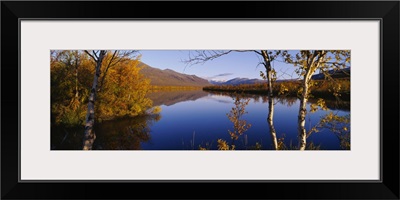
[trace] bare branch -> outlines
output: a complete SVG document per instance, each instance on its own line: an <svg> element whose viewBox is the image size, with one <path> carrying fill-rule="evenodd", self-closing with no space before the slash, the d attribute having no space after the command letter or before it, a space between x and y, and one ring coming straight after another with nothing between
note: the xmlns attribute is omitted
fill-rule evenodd
<svg viewBox="0 0 400 200"><path fill-rule="evenodd" d="M93 54L97 59L98 61L99 57L97 55L97 53L100 51L97 51L93 50L93 52L92 50ZM101 51L100 52L101 54Z"/></svg>
<svg viewBox="0 0 400 200"><path fill-rule="evenodd" d="M219 51L214 50L210 51L206 51L202 50L203 51L195 51L195 54L192 54L192 52L189 52L189 57L187 60L183 60L183 61L186 65L190 65L203 64L208 61L210 61L232 52L232 50L226 51Z"/></svg>
<svg viewBox="0 0 400 200"><path fill-rule="evenodd" d="M97 62L97 59L90 53L86 50L83 51L88 55L96 62Z"/></svg>
<svg viewBox="0 0 400 200"><path fill-rule="evenodd" d="M262 55L262 53L256 50L254 50L252 51L259 55Z"/></svg>

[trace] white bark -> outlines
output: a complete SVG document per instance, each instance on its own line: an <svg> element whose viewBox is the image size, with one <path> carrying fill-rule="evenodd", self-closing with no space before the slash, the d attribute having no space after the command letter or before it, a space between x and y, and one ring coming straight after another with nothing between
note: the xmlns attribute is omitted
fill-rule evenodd
<svg viewBox="0 0 400 200"><path fill-rule="evenodd" d="M271 137L274 147L275 150L278 150L278 145L277 140L276 131L274 127L273 121L274 111L274 102L272 96L269 96L269 108L268 121Z"/></svg>
<svg viewBox="0 0 400 200"><path fill-rule="evenodd" d="M274 109L273 92L272 69L269 57L266 51L264 50L262 50L262 55L264 59L267 77L268 85L268 95L269 111L267 121L269 125L269 129L274 148L276 150L278 150L278 145L277 140L276 131L274 127L273 120L274 113Z"/></svg>
<svg viewBox="0 0 400 200"><path fill-rule="evenodd" d="M307 66L305 66L305 72L302 84L302 88L303 88L302 94L300 98L300 104L298 116L298 130L299 150L305 150L306 148L306 144L307 132L305 126L305 120L307 112L306 108L308 99L309 91L309 84L312 76L316 70L320 67L320 63L321 59L325 54L325 50L323 50L319 52L315 51L307 60Z"/></svg>
<svg viewBox="0 0 400 200"><path fill-rule="evenodd" d="M303 89L302 95L300 99L300 104L298 116L298 134L299 146L299 150L305 150L306 146L306 136L305 121L307 110L306 111L307 100L308 86L308 82L305 76L305 78L302 85Z"/></svg>
<svg viewBox="0 0 400 200"><path fill-rule="evenodd" d="M95 59L96 63L96 68L93 82L89 97L88 107L87 111L85 129L83 143L83 150L91 150L95 139L96 139L96 137L93 129L95 121L95 104L98 81L101 71L100 71L103 59L106 52L106 51L101 50L97 59Z"/></svg>

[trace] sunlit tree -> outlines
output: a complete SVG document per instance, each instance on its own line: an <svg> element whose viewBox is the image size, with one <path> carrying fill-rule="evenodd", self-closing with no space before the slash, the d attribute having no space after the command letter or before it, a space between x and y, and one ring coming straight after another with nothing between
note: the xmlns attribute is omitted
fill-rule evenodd
<svg viewBox="0 0 400 200"><path fill-rule="evenodd" d="M299 108L298 117L298 138L299 142L298 146L299 150L306 150L307 141L306 143L307 136L307 132L305 126L307 110L306 111L307 102L311 92L311 88L313 84L312 77L313 74L318 71L324 74L326 79L331 79L329 80L334 81L331 77L330 70L340 70L346 67L350 64L350 50L301 50L292 55L293 54L285 50L282 54L284 57L286 62L292 64L297 67L296 72L302 79L301 83L301 87L299 91L300 104ZM333 90L334 95L339 96L337 89L340 89L340 85L336 86L334 92Z"/></svg>
<svg viewBox="0 0 400 200"><path fill-rule="evenodd" d="M269 125L269 130L273 143L274 149L278 150L278 144L277 139L276 132L273 121L274 111L274 101L273 86L276 79L276 72L272 66L272 62L281 54L281 51L256 50L230 50L226 51L216 50L210 50L206 51L194 51L189 54L189 58L186 60L184 60L185 63L191 65L198 64L202 64L208 61L210 61L233 52L252 52L261 57L260 61L257 65L263 65L265 69L265 73L262 71L260 71L260 76L267 81L268 85L267 91L268 99L268 105L269 105L267 121Z"/></svg>

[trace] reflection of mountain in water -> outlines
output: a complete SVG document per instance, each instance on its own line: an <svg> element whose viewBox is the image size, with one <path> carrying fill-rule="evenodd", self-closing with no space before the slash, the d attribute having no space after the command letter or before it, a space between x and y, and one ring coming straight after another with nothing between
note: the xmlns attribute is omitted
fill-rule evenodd
<svg viewBox="0 0 400 200"><path fill-rule="evenodd" d="M183 101L194 101L200 98L204 97L208 95L208 93L201 90L179 90L177 91L164 91L152 92L147 95L147 97L153 100L153 105L156 106L163 105L170 106Z"/></svg>

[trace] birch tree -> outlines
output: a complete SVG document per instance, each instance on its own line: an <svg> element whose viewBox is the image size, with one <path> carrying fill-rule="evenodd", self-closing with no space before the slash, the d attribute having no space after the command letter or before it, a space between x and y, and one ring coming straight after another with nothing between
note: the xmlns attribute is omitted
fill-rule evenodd
<svg viewBox="0 0 400 200"><path fill-rule="evenodd" d="M93 82L89 95L87 112L85 122L85 126L83 144L83 150L91 150L93 145L94 141L96 138L93 128L94 128L95 118L95 108L96 94L98 85L98 81L101 73L101 67L103 62L104 56L105 56L107 52L106 50L94 51L90 52L85 50L86 53L94 60L95 64L95 71L94 75Z"/></svg>
<svg viewBox="0 0 400 200"><path fill-rule="evenodd" d="M270 133L273 144L275 150L278 150L278 144L277 140L276 131L273 123L274 109L273 82L275 81L276 77L276 73L273 69L271 65L272 58L270 56L266 50L261 50L261 54L264 60L263 64L266 70L266 79L268 83L268 94L267 92L268 98L268 104L269 110L267 119L269 126ZM262 72L261 75L263 75Z"/></svg>
<svg viewBox="0 0 400 200"><path fill-rule="evenodd" d="M296 71L302 79L301 84L301 88L299 92L300 104L298 114L298 119L297 123L298 127L298 146L299 150L305 150L307 143L307 132L305 126L307 110L306 108L308 100L310 96L312 83L312 75L318 70L325 75L325 78L334 81L330 76L329 69L340 70L347 66L350 62L350 50L301 50L293 56L288 52L284 50L283 55L286 62L292 64L297 67Z"/></svg>
<svg viewBox="0 0 400 200"><path fill-rule="evenodd" d="M273 85L276 79L276 72L273 68L271 64L274 59L278 57L281 53L281 51L256 50L230 50L226 51L214 50L210 50L206 51L194 51L194 53L189 54L189 59L185 60L184 62L191 65L196 64L202 64L208 61L210 61L233 52L253 52L262 57L262 61L259 63L265 67L265 73L261 71L260 74L268 83L268 88L267 92L268 98L268 105L269 105L267 121L269 125L269 130L272 140L273 145L275 150L278 150L278 145L275 127L274 128L273 118L274 114Z"/></svg>
<svg viewBox="0 0 400 200"><path fill-rule="evenodd" d="M100 91L103 86L108 70L116 64L123 61L129 59L131 55L137 51L120 51L116 50L111 53L111 51L103 50L95 50L89 51L85 50L84 52L93 59L95 66L95 71L92 86L89 95L87 112L85 122L85 128L83 142L83 150L91 150L94 142L96 138L94 131L95 115L95 109L96 93ZM101 76L101 70L104 63L105 69L103 76ZM105 61L105 63L102 62Z"/></svg>

